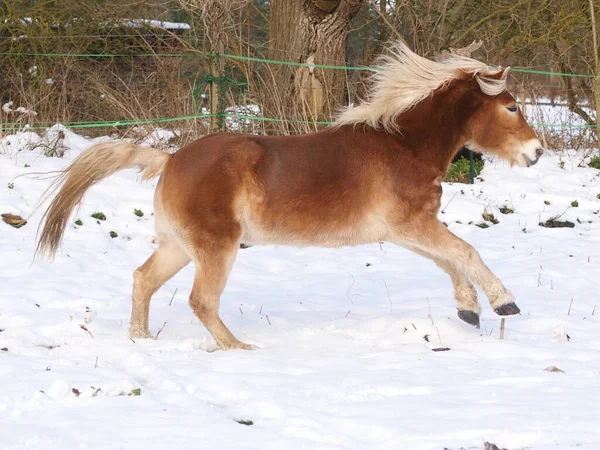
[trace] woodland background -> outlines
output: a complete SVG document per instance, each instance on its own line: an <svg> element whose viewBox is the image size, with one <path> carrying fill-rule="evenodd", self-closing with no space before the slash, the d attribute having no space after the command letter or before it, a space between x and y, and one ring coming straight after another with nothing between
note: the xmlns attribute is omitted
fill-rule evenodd
<svg viewBox="0 0 600 450"><path fill-rule="evenodd" d="M525 108L533 104L562 104L583 121L583 127L571 128L569 122L542 129L545 139L556 147L564 146L567 133L569 146L597 146L596 121L600 107L600 68L597 30L600 19L600 5L591 0L169 0L121 1L97 0L28 1L0 0L0 100L3 106L0 116L4 132L26 125L43 128L57 122L87 129L89 135L111 132L129 136L146 131L157 124L178 130L179 145L210 131L229 129L258 133L284 134L311 131L327 125L340 105L358 102L364 97L369 71L320 68L309 65L370 66L390 41L402 38L418 53L433 59L447 51L465 51L490 64L586 76L572 76L511 72L511 87ZM130 121L116 126L96 123L109 121ZM280 62L306 63L302 66L291 66Z"/></svg>

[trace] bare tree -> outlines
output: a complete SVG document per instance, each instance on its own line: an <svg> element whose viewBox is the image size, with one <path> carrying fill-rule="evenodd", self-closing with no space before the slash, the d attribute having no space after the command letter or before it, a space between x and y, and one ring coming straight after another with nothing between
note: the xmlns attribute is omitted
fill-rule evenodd
<svg viewBox="0 0 600 450"><path fill-rule="evenodd" d="M276 90L278 104L266 104L266 113L281 115L289 119L325 120L331 118L337 107L343 103L346 95L346 73L342 70L316 68L309 64L346 65L347 39L351 21L361 6L362 0L273 0L271 4L270 19L270 40L269 55L270 59L308 63L309 67L292 67L283 65L272 68L272 81Z"/></svg>

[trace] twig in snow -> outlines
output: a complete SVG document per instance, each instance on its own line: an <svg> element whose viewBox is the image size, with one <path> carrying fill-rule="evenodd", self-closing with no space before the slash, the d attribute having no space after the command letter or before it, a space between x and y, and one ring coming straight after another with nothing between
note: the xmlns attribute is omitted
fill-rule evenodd
<svg viewBox="0 0 600 450"><path fill-rule="evenodd" d="M263 314L262 313L263 306L262 304L259 311L259 315Z"/></svg>
<svg viewBox="0 0 600 450"><path fill-rule="evenodd" d="M353 275L352 274L348 274L352 277L352 283L348 289L347 292L347 297L352 304L353 304L352 298L350 297L349 293L352 288L353 287L355 283L355 279Z"/></svg>
<svg viewBox="0 0 600 450"><path fill-rule="evenodd" d="M269 324L270 326L271 324L271 323L269 319L268 315L265 316Z"/></svg>
<svg viewBox="0 0 600 450"><path fill-rule="evenodd" d="M436 326L435 325L431 311L430 302L428 296L427 299L429 314L428 314L430 318L432 325L436 330L440 344L441 345L442 345L441 334L440 336L439 328Z"/></svg>
<svg viewBox="0 0 600 450"><path fill-rule="evenodd" d="M542 286L541 281L541 272L538 277L538 284L537 288L538 287Z"/></svg>
<svg viewBox="0 0 600 450"><path fill-rule="evenodd" d="M178 288L176 288L171 298L168 306L171 306L174 298L177 292Z"/></svg>
<svg viewBox="0 0 600 450"><path fill-rule="evenodd" d="M81 329L85 331L93 338L95 337L93 335L85 325L81 324L80 327Z"/></svg>
<svg viewBox="0 0 600 450"><path fill-rule="evenodd" d="M574 299L573 297L572 297L569 307L568 311L568 315L570 315L571 307L573 303Z"/></svg>
<svg viewBox="0 0 600 450"><path fill-rule="evenodd" d="M160 334L163 330L165 327L167 323L168 322L164 322L163 326L160 328L154 338L154 340L157 340Z"/></svg>
<svg viewBox="0 0 600 450"><path fill-rule="evenodd" d="M500 330L500 340L502 340L504 339L505 325L505 318L503 318L501 319Z"/></svg>
<svg viewBox="0 0 600 450"><path fill-rule="evenodd" d="M95 362L94 368L96 369L98 365L98 357L97 355Z"/></svg>
<svg viewBox="0 0 600 450"><path fill-rule="evenodd" d="M240 304L239 309L241 314L243 315L244 314L242 310L241 306Z"/></svg>
<svg viewBox="0 0 600 450"><path fill-rule="evenodd" d="M347 318L351 312L350 309L345 316L345 318Z"/></svg>
<svg viewBox="0 0 600 450"><path fill-rule="evenodd" d="M596 306L595 304L591 315L594 316L595 312Z"/></svg>
<svg viewBox="0 0 600 450"><path fill-rule="evenodd" d="M394 312L393 311L393 306L390 295L389 290L387 286L387 284L383 278L381 278L385 286L387 292L388 298L390 305L390 313Z"/></svg>
<svg viewBox="0 0 600 450"><path fill-rule="evenodd" d="M435 326L436 330L440 344L441 346L442 344L441 336L439 330L439 329L440 328L436 327Z"/></svg>
<svg viewBox="0 0 600 450"><path fill-rule="evenodd" d="M458 193L455 193L453 196L444 207L441 211L441 213L445 213L445 210L449 205Z"/></svg>
<svg viewBox="0 0 600 450"><path fill-rule="evenodd" d="M432 315L430 305L429 298L427 297L428 308L429 312L428 315L431 321L432 325L433 326L435 327L434 321Z"/></svg>

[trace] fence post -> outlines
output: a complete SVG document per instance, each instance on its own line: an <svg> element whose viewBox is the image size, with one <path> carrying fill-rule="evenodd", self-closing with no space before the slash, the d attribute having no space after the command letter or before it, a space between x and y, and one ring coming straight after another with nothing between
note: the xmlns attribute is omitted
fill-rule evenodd
<svg viewBox="0 0 600 450"><path fill-rule="evenodd" d="M470 184L474 184L474 177L475 173L474 164L474 158L473 151L471 150L469 150L469 154L470 170Z"/></svg>

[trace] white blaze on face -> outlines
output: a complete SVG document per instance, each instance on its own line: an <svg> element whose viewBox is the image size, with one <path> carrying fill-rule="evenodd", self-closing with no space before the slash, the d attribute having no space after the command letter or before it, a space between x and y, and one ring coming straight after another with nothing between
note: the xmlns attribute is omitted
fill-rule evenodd
<svg viewBox="0 0 600 450"><path fill-rule="evenodd" d="M539 159L540 155L537 149L543 149L542 145L539 139L535 138L527 141L522 144L519 150L521 154L517 159L517 164L527 167L536 163Z"/></svg>

